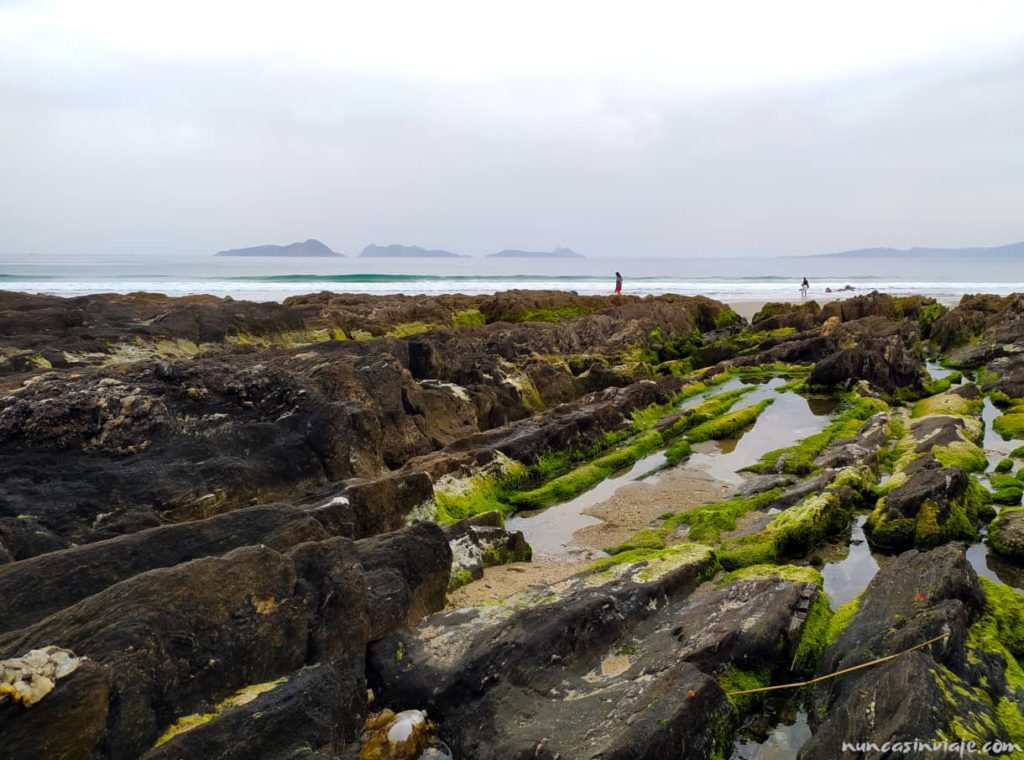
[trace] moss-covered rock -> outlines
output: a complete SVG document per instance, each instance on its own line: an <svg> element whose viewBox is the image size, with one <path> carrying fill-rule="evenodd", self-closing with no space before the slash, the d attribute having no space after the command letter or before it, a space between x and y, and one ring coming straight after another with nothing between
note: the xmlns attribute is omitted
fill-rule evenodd
<svg viewBox="0 0 1024 760"><path fill-rule="evenodd" d="M1024 508L1003 509L992 522L989 527L986 541L995 553L1018 564L1024 564Z"/></svg>
<svg viewBox="0 0 1024 760"><path fill-rule="evenodd" d="M957 415L968 416L980 413L982 406L981 398L966 398L962 395L952 392L944 392L917 401L913 406L911 416L916 418L931 415Z"/></svg>
<svg viewBox="0 0 1024 760"><path fill-rule="evenodd" d="M589 489L615 472L629 466L661 446L664 442L662 435L654 430L649 430L634 437L624 444L600 456L593 460L549 481L540 487L525 491L509 494L507 498L508 503L518 509L535 509L570 499Z"/></svg>
<svg viewBox="0 0 1024 760"><path fill-rule="evenodd" d="M692 443L729 438L755 422L762 412L773 403L775 399L769 398L755 404L721 416L701 424L690 430L686 434L687 439Z"/></svg>
<svg viewBox="0 0 1024 760"><path fill-rule="evenodd" d="M827 536L833 535L847 525L852 514L852 505L838 492L826 492L808 497L798 504L774 516L764 529L753 534L726 541L721 546L718 555L723 567L733 569L756 564L773 563L784 557L797 555L809 549Z"/></svg>
<svg viewBox="0 0 1024 760"><path fill-rule="evenodd" d="M1006 413L996 418L993 422L993 429L1006 440L1011 440L1024 439L1024 400L1015 400Z"/></svg>
<svg viewBox="0 0 1024 760"><path fill-rule="evenodd" d="M997 463L995 467L995 472L1000 473L1009 473L1013 469L1014 463L1013 459L1008 458L1004 458Z"/></svg>
<svg viewBox="0 0 1024 760"><path fill-rule="evenodd" d="M694 541L715 544L720 540L720 533L735 530L739 517L753 510L765 509L782 493L782 489L776 488L763 493L747 497L738 497L705 505L674 515L663 522L659 530L664 535L668 535L678 527L684 525L689 526L689 538Z"/></svg>
<svg viewBox="0 0 1024 760"><path fill-rule="evenodd" d="M987 501L983 488L960 467L945 467L934 456L926 455L911 462L903 471L902 483L880 499L865 524L865 532L871 545L895 551L911 547L930 548L954 539L974 539L977 534L976 525L982 520L982 512Z"/></svg>
<svg viewBox="0 0 1024 760"><path fill-rule="evenodd" d="M839 414L820 432L807 437L792 446L771 451L762 456L759 461L745 468L745 471L761 473L780 472L801 476L809 475L818 469L815 459L833 442L852 438L858 434L866 421L874 415L887 410L889 405L879 399L862 396L855 391L843 395Z"/></svg>

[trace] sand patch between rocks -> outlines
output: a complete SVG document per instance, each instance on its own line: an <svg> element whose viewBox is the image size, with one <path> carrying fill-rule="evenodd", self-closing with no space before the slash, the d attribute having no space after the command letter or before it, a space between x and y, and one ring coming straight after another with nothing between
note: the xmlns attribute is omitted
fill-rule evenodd
<svg viewBox="0 0 1024 760"><path fill-rule="evenodd" d="M663 514L680 512L711 502L727 498L733 493L734 487L697 470L682 467L665 471L652 480L632 482L619 489L609 498L585 510L584 513L602 519L601 523L583 528L573 535L574 542L591 548L604 549L622 544L637 532L649 527Z"/></svg>

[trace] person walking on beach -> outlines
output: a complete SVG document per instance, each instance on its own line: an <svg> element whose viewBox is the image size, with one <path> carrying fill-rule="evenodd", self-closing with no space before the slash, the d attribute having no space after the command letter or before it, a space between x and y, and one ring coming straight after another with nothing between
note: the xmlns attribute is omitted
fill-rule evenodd
<svg viewBox="0 0 1024 760"><path fill-rule="evenodd" d="M622 274L616 271L615 294L617 295L621 294L622 290L623 280Z"/></svg>
<svg viewBox="0 0 1024 760"><path fill-rule="evenodd" d="M801 298L806 298L808 294L809 288L809 282L805 276L800 287Z"/></svg>

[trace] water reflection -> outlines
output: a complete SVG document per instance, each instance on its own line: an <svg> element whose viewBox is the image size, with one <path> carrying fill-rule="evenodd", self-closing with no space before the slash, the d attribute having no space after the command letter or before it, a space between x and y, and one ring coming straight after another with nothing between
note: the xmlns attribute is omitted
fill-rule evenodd
<svg viewBox="0 0 1024 760"><path fill-rule="evenodd" d="M791 697L781 705L769 703L764 712L753 717L741 731L736 741L730 760L794 760L803 744L809 739L811 735L806 712L797 706L797 697Z"/></svg>
<svg viewBox="0 0 1024 760"><path fill-rule="evenodd" d="M984 433L983 446L989 459L989 470L993 469L1000 459L1008 456L1010 452L1021 445L1022 441L1012 440L1006 441L993 429L993 421L1002 413L986 395L983 400L982 419L984 423Z"/></svg>
<svg viewBox="0 0 1024 760"><path fill-rule="evenodd" d="M886 555L872 552L864 534L863 527L867 519L867 514L857 515L854 523L846 534L835 541L820 547L811 558L812 564L816 558L824 563L820 569L823 579L823 587L833 609L849 602L863 591L877 572L880 566L890 558Z"/></svg>
<svg viewBox="0 0 1024 760"><path fill-rule="evenodd" d="M1006 584L1019 593L1024 593L1024 568L1018 567L994 554L990 550L987 544L979 542L968 547L966 554L967 559L979 575L995 582Z"/></svg>
<svg viewBox="0 0 1024 760"><path fill-rule="evenodd" d="M926 369L931 378L936 381L947 377L955 372L956 370L946 368L934 361L929 360L925 362Z"/></svg>
<svg viewBox="0 0 1024 760"><path fill-rule="evenodd" d="M838 403L835 399L818 397L808 398L792 392L777 393L774 389L784 383L781 379L776 378L744 397L741 406L748 406L766 398L774 398L775 402L764 411L753 425L740 433L736 438L699 444L685 466L699 469L720 480L736 485L742 482L744 478L736 471L755 462L769 451L790 446L808 436L821 431L830 421L829 416L836 410Z"/></svg>

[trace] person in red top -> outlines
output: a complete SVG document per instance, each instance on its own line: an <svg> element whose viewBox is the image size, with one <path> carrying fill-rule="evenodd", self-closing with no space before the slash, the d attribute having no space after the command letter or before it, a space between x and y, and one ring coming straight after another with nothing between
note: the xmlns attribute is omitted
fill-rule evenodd
<svg viewBox="0 0 1024 760"><path fill-rule="evenodd" d="M620 272L616 272L615 291L614 289L615 294L621 294L622 290L623 278Z"/></svg>

